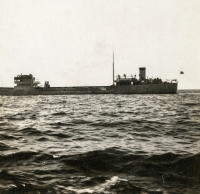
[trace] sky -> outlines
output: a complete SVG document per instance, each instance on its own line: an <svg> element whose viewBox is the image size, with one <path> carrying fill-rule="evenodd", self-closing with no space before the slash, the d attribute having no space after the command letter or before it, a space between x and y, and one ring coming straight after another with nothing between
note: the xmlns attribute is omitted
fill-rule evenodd
<svg viewBox="0 0 200 194"><path fill-rule="evenodd" d="M14 76L21 74L33 74L43 85L45 81L49 81L51 86L95 86L112 85L112 79L113 49L114 51L115 76L119 74L134 75L139 76L139 67L146 67L146 75L153 78L158 77L163 80L170 79L178 79L178 89L200 89L200 2L196 0L88 0L0 0L0 87L14 87ZM185 74L180 74L181 70Z"/></svg>

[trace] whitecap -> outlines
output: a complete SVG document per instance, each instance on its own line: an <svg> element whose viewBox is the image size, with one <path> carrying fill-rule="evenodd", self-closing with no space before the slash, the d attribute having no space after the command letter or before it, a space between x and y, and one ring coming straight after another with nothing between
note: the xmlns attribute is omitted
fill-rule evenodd
<svg viewBox="0 0 200 194"><path fill-rule="evenodd" d="M88 192L86 193L102 192L106 194L108 194L111 192L107 191L111 188L110 187L121 181L128 181L125 179L121 179L117 176L112 176L114 177L110 177L112 178L106 181L106 182L96 186L89 188L82 189L78 189L71 187L67 187L67 190L70 190L75 192L79 194L85 193Z"/></svg>

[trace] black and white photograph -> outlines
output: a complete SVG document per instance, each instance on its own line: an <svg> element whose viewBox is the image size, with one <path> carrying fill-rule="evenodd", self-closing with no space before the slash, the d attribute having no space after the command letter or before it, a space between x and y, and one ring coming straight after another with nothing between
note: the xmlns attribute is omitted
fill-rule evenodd
<svg viewBox="0 0 200 194"><path fill-rule="evenodd" d="M0 194L200 194L200 1L195 0L40 0L0 0Z"/></svg>

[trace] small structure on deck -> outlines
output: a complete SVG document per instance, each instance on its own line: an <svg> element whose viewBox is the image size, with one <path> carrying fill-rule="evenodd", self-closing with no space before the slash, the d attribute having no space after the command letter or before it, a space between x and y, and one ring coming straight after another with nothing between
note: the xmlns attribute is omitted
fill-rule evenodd
<svg viewBox="0 0 200 194"><path fill-rule="evenodd" d="M49 81L45 81L44 88L44 90L48 90L50 87Z"/></svg>

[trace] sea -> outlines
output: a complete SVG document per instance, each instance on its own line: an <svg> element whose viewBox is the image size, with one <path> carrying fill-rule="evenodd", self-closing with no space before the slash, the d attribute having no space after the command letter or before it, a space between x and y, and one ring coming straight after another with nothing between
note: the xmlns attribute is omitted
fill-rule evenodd
<svg viewBox="0 0 200 194"><path fill-rule="evenodd" d="M176 94L158 95L69 95L47 96L0 96L0 194L6 194L91 194L196 194L200 194L200 93L180 93Z"/></svg>

